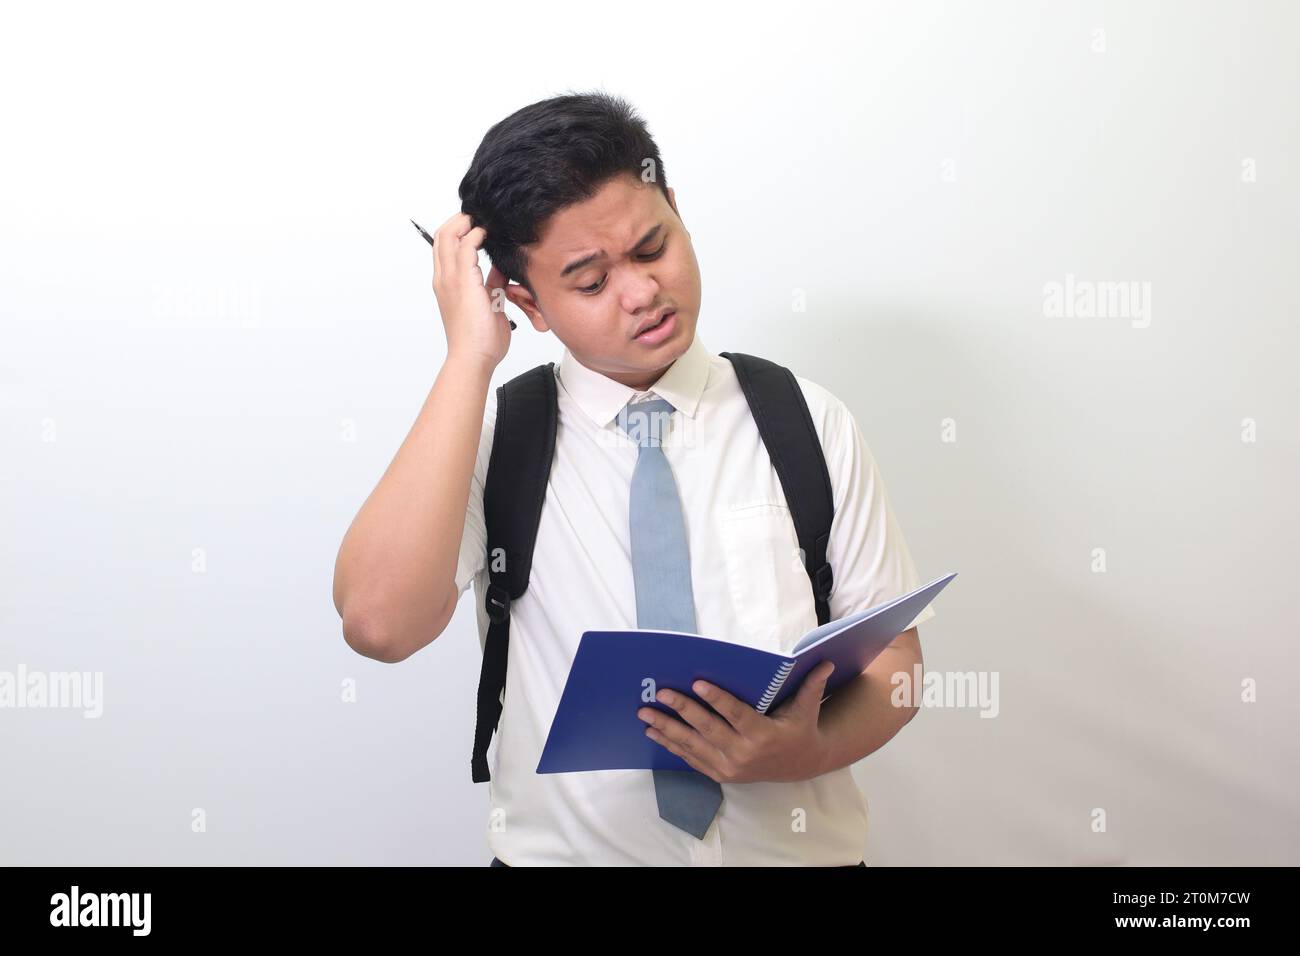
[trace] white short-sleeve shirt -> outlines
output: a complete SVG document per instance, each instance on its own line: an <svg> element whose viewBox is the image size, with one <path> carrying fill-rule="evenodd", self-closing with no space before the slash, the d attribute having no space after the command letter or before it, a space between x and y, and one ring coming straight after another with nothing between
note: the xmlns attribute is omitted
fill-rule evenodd
<svg viewBox="0 0 1300 956"><path fill-rule="evenodd" d="M690 348L646 391L638 392L580 364L567 349L556 367L558 404L556 445L526 593L512 603L506 690L490 761L488 843L492 853L508 865L851 865L865 857L868 808L848 766L806 781L723 784L723 803L702 841L660 818L649 769L537 774L536 768L583 631L637 627L629 532L630 481L639 450L614 420L626 403L661 396L677 408L660 439L679 489L686 526L698 633L785 654L817 622L812 591L785 496L729 359L711 353L697 334ZM836 508L827 553L834 574L830 610L833 620L906 593L920 583L879 471L853 417L843 403L819 385L796 375L825 454ZM460 594L474 583L480 646L485 645L489 621L483 604L488 584L483 490L495 429L496 390L488 397L456 574ZM917 626L935 615L928 606L908 626Z"/></svg>

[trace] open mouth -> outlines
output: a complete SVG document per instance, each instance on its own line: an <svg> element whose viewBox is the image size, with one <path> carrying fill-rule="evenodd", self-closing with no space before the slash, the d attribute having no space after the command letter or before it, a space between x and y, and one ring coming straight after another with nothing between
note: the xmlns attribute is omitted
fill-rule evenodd
<svg viewBox="0 0 1300 956"><path fill-rule="evenodd" d="M675 311L669 311L659 322L643 331L635 336L636 340L651 339L669 330L672 326L675 315Z"/></svg>

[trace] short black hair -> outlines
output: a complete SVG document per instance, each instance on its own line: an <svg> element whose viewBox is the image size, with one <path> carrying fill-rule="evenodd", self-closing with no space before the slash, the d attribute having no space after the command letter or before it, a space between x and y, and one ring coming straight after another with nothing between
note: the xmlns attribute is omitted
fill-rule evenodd
<svg viewBox="0 0 1300 956"><path fill-rule="evenodd" d="M520 247L537 242L542 227L552 215L570 205L589 199L610 179L625 173L656 183L668 199L666 178L660 153L643 120L625 100L604 92L568 93L527 105L492 126L483 138L459 187L462 212L470 215L473 226L481 226L488 232L483 248L500 271L536 295L526 276L526 255Z"/></svg>

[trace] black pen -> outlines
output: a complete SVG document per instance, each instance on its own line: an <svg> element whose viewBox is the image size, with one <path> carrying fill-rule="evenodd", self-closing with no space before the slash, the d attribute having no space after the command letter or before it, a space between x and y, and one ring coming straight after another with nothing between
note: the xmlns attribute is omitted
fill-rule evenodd
<svg viewBox="0 0 1300 956"><path fill-rule="evenodd" d="M412 218L410 221L431 246L434 246L434 238L428 233L417 223ZM512 320L508 319L510 327L513 330L517 329L516 323Z"/></svg>

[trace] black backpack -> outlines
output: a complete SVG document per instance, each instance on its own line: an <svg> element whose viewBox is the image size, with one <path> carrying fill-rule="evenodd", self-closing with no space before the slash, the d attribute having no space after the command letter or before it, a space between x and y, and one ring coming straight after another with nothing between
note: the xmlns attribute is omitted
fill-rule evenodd
<svg viewBox="0 0 1300 956"><path fill-rule="evenodd" d="M477 696L477 718L472 759L472 780L476 783L490 780L486 750L500 718L507 671L510 603L527 591L534 546L546 493L556 437L558 413L557 387L553 361L524 372L498 388L494 437L484 489L487 558L490 580L485 602L489 623ZM827 624L833 577L826 555L834 509L832 490L823 452L803 394L793 374L785 367L749 354L722 352L734 368L790 508L813 591L818 624ZM493 555L504 556L504 568L498 567Z"/></svg>

